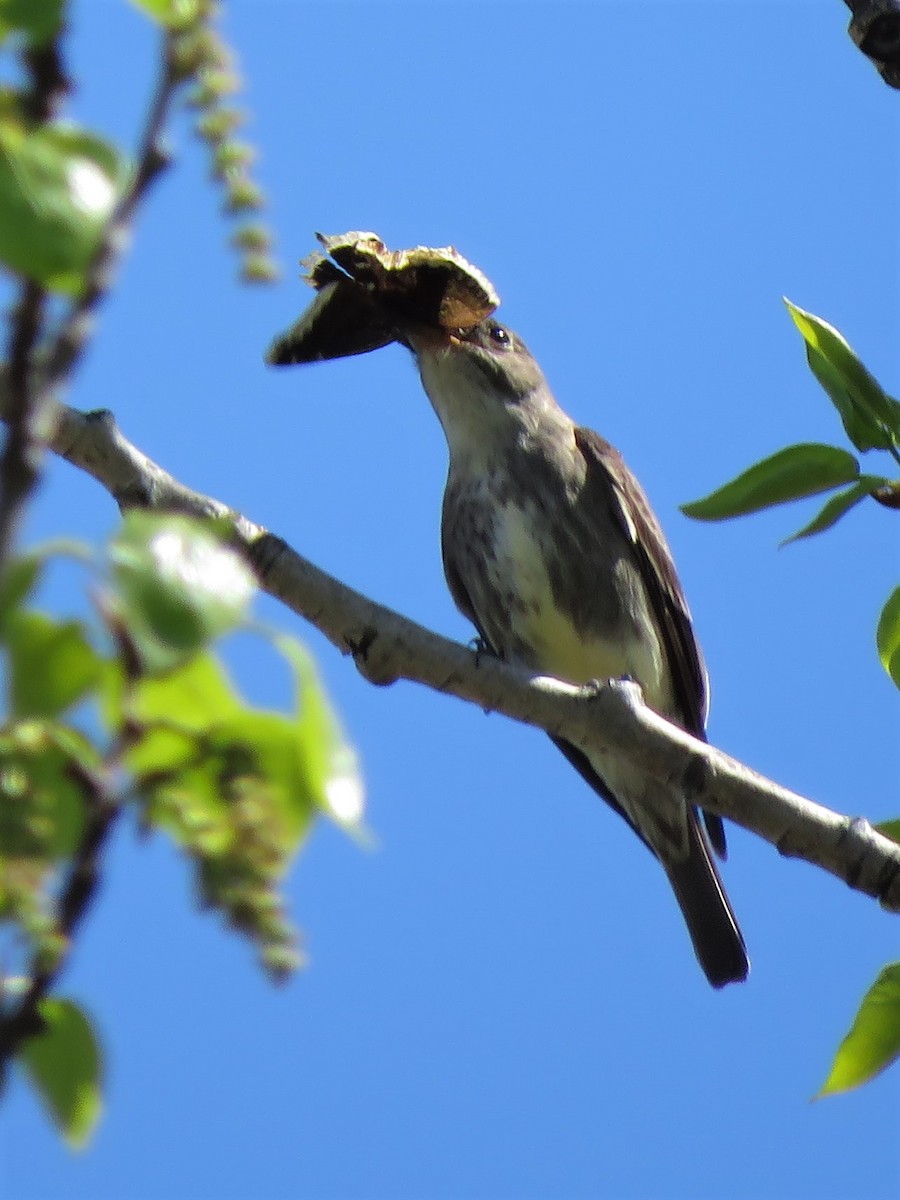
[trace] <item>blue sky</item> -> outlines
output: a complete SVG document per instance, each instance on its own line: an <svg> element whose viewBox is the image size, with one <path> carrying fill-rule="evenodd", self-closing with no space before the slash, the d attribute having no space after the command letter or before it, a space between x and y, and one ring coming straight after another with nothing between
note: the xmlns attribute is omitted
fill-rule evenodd
<svg viewBox="0 0 900 1200"><path fill-rule="evenodd" d="M235 0L225 23L244 64L248 110L286 273L272 290L239 289L202 157L181 120L173 136L178 165L156 187L71 399L80 408L112 407L128 436L186 482L236 506L355 587L456 639L472 637L444 589L437 536L446 449L407 355L397 346L354 360L277 372L262 365L265 345L309 300L294 263L313 248L313 230L375 229L393 246L453 243L491 277L503 298L502 316L527 339L566 410L617 444L649 492L672 544L712 675L711 740L775 779L831 807L880 820L898 815L897 698L873 651L876 615L896 579L897 517L870 504L825 537L779 551L776 544L809 516L803 507L712 527L689 522L677 510L764 454L796 441L840 441L839 422L809 373L781 295L833 321L891 390L898 386L898 101L846 38L847 7L816 2L366 3ZM896 920L832 879L733 827L725 878L754 962L749 983L714 994L698 969L662 872L541 735L407 684L376 690L314 632L264 598L257 611L307 641L362 760L378 849L370 853L323 827L298 861L287 889L312 961L304 975L276 990L258 974L248 948L194 908L186 867L164 842L122 831L64 986L92 1012L107 1050L107 1115L90 1150L76 1157L62 1148L20 1080L0 1113L0 1192L6 1200L282 1200L841 1198L896 1195L898 1072L851 1096L810 1104L864 990L898 947ZM74 3L75 116L132 142L152 76L152 29L136 10L113 0ZM52 462L28 532L102 539L116 524L112 501L65 463ZM267 649L246 638L228 650L244 690L265 706L289 703L288 673ZM46 601L59 609L85 610L75 577L61 571Z"/></svg>

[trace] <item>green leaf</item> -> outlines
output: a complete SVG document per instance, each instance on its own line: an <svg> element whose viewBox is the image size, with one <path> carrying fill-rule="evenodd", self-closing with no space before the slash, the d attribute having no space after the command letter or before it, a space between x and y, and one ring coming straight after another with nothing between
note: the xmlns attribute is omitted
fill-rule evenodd
<svg viewBox="0 0 900 1200"><path fill-rule="evenodd" d="M68 1144L74 1148L84 1147L94 1130L102 1110L101 1087L102 1064L100 1050L89 1019L73 1001L51 997L40 1004L39 1012L44 1024L44 1031L25 1041L18 1053L18 1058Z"/></svg>
<svg viewBox="0 0 900 1200"><path fill-rule="evenodd" d="M892 592L881 613L876 632L876 643L880 659L885 670L900 689L900 586Z"/></svg>
<svg viewBox="0 0 900 1200"><path fill-rule="evenodd" d="M847 436L856 448L863 452L873 449L888 449L891 444L891 438L853 396L842 376L824 357L808 345L806 351L808 365L837 410Z"/></svg>
<svg viewBox="0 0 900 1200"><path fill-rule="evenodd" d="M22 32L33 47L40 47L50 41L61 30L64 13L64 0L0 0L0 38L12 31Z"/></svg>
<svg viewBox="0 0 900 1200"><path fill-rule="evenodd" d="M49 862L71 856L79 842L84 825L84 796L77 773L95 768L99 760L99 752L80 732L58 723L43 721L21 721L0 729L0 857L37 859Z"/></svg>
<svg viewBox="0 0 900 1200"><path fill-rule="evenodd" d="M161 670L203 648L210 640L234 628L243 618L256 586L254 576L238 554L226 545L211 524L183 517L163 516L136 511L128 514L109 551L118 592L120 615L152 670Z"/></svg>
<svg viewBox="0 0 900 1200"><path fill-rule="evenodd" d="M894 397L890 395L886 395L889 417L889 424L894 433L900 436L900 402Z"/></svg>
<svg viewBox="0 0 900 1200"><path fill-rule="evenodd" d="M87 694L100 680L102 661L88 641L82 625L74 621L60 623L41 613L19 610L7 618L4 633L8 654L8 682L10 709L16 717L55 716L63 712Z"/></svg>
<svg viewBox="0 0 900 1200"><path fill-rule="evenodd" d="M139 678L127 695L127 711L123 708L125 697L121 672L108 674L102 700L102 714L108 727L115 735L127 719L145 731L126 755L127 768L138 774L168 771L192 758L197 744L197 734L205 732L242 711L242 705L221 665L212 654L197 654L166 673Z"/></svg>
<svg viewBox="0 0 900 1200"><path fill-rule="evenodd" d="M877 823L874 827L878 832L896 842L900 843L900 818Z"/></svg>
<svg viewBox="0 0 900 1200"><path fill-rule="evenodd" d="M222 666L213 654L198 654L163 676L143 679L136 685L133 712L138 720L149 724L158 723L194 732L204 731L242 712L242 704Z"/></svg>
<svg viewBox="0 0 900 1200"><path fill-rule="evenodd" d="M13 271L57 291L77 292L82 285L84 273L95 255L125 175L123 164L112 146L84 130L63 124L24 130L8 120L0 124L0 260Z"/></svg>
<svg viewBox="0 0 900 1200"><path fill-rule="evenodd" d="M9 615L31 596L39 582L46 563L52 557L70 557L81 563L91 563L91 554L87 545L74 539L56 538L41 543L27 552L13 557L7 564L0 583L0 640L5 638L4 625Z"/></svg>
<svg viewBox="0 0 900 1200"><path fill-rule="evenodd" d="M828 1077L817 1096L825 1096L849 1090L867 1082L889 1066L900 1054L900 963L893 963L884 968L864 998L851 1028L838 1049Z"/></svg>
<svg viewBox="0 0 900 1200"><path fill-rule="evenodd" d="M681 511L695 519L715 521L742 515L816 494L859 479L859 463L849 452L840 448L819 444L799 444L784 449L757 463L730 482L703 499L681 506Z"/></svg>
<svg viewBox="0 0 900 1200"><path fill-rule="evenodd" d="M289 863L311 827L316 808L306 790L304 764L293 721L276 713L259 712L248 708L196 734L191 754L167 768L138 776L136 781L149 821L167 831L190 855L196 867L200 894L205 903L221 910L232 925L254 940L266 969L278 980L301 964L295 934L284 914L279 888Z"/></svg>
<svg viewBox="0 0 900 1200"><path fill-rule="evenodd" d="M847 434L858 450L865 451L873 448L886 449L900 441L900 429L896 405L858 358L841 334L831 325L785 299L791 317L806 342L809 366L837 409Z"/></svg>
<svg viewBox="0 0 900 1200"><path fill-rule="evenodd" d="M360 826L364 810L364 787L355 750L346 739L337 717L329 703L310 656L300 644L285 635L275 635L274 642L294 670L297 701L296 727L298 732L307 779L307 786L317 806L341 825Z"/></svg>
<svg viewBox="0 0 900 1200"><path fill-rule="evenodd" d="M784 546L798 540L821 532L831 527L852 508L888 481L885 477L873 476L861 476L855 484L831 497L809 523L780 544Z"/></svg>
<svg viewBox="0 0 900 1200"><path fill-rule="evenodd" d="M249 708L195 736L188 754L185 741L180 744L181 758L176 758L174 741L164 748L170 759L161 770L159 748L151 742L157 757L150 771L139 773L138 782L143 793L155 806L154 814L183 844L192 844L196 833L203 825L204 847L207 851L220 847L218 836L210 837L213 826L219 828L227 818L228 798L239 791L244 798L255 792L259 802L256 807L260 821L277 816L278 838L284 853L291 853L308 832L315 810L301 749L292 720L279 714L255 711ZM148 759L147 749L129 758L129 766L143 768Z"/></svg>
<svg viewBox="0 0 900 1200"><path fill-rule="evenodd" d="M177 27L182 28L195 22L200 14L201 6L199 0L132 0L133 5L142 11L158 24L168 27Z"/></svg>
<svg viewBox="0 0 900 1200"><path fill-rule="evenodd" d="M45 560L42 555L32 553L15 557L8 563L0 585L0 637L5 638L5 624L9 614L18 608L32 593L38 582Z"/></svg>

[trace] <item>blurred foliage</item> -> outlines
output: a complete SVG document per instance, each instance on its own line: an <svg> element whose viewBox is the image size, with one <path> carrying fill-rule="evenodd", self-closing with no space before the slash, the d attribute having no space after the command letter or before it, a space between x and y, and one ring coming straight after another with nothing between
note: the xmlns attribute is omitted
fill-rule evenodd
<svg viewBox="0 0 900 1200"><path fill-rule="evenodd" d="M39 1008L42 1030L23 1044L19 1057L21 1064L69 1145L77 1150L86 1144L102 1112L102 1056L91 1022L82 1010L70 1000L51 997L43 1000Z"/></svg>
<svg viewBox="0 0 900 1200"><path fill-rule="evenodd" d="M287 917L280 889L291 860L323 812L351 829L362 820L362 790L355 761L304 652L282 636L266 635L283 653L296 680L297 710L288 714L258 711L238 696L212 649L217 638L247 624L255 580L228 543L228 526L132 513L98 564L83 547L73 549L90 569L95 619L63 620L33 606L47 561L56 551L72 555L73 546L42 549L0 564L0 645L4 654L5 717L0 725L0 912L5 968L14 963L18 973L0 976L0 1073L11 1056L22 1066L71 1146L83 1145L100 1114L100 1051L89 1020L72 1001L50 995L99 876L105 833L130 808L141 826L170 836L193 864L199 899L252 941L269 976L280 980L303 961L296 934ZM263 197L251 174L253 148L234 137L244 115L232 100L240 84L233 55L216 27L219 6L211 0L134 0L158 29L160 49L156 90L148 99L146 129L133 161L126 151L61 115L75 90L65 65L67 0L0 0L0 54L5 55L0 94L0 263L15 278L61 296L58 326L38 325L25 352L52 357L54 335L77 312L80 298L108 286L107 256L122 240L116 226L160 166L164 118L179 95L195 110L197 133L209 150L211 174L224 191L224 210L239 219L232 237L245 281L274 278L270 235L257 216ZM20 334L16 309L10 319L10 345Z"/></svg>
<svg viewBox="0 0 900 1200"><path fill-rule="evenodd" d="M48 103L48 113L35 117L33 101L34 81L28 77L38 53L63 44L67 12L64 0L0 0L0 51L8 61L4 79L19 77L18 82L0 84L0 264L52 291L78 296L97 256L110 219L137 170L125 152L95 133L54 115L55 104ZM239 256L241 278L248 282L268 282L278 277L268 227L257 219L265 199L252 174L254 147L235 136L246 115L233 99L241 85L235 57L215 25L219 6L211 0L133 0L161 28L164 39L160 86L184 91L186 101L197 113L196 132L208 150L211 176L224 191L223 211L239 221L230 239ZM53 85L63 95L70 87L58 60Z"/></svg>
<svg viewBox="0 0 900 1200"><path fill-rule="evenodd" d="M266 199L251 171L257 154L253 145L236 135L246 119L246 113L234 100L241 87L237 56L218 31L214 22L219 7L210 0L137 0L138 4L168 26L172 32L170 59L172 69L178 78L191 84L187 101L196 113L195 130L207 149L211 177L223 190L223 212L238 222L230 240L240 256L242 279L249 283L268 283L278 278L278 268L272 254L272 238L268 227L256 218Z"/></svg>
<svg viewBox="0 0 900 1200"><path fill-rule="evenodd" d="M98 252L104 231L127 178L126 164L115 149L99 137L71 125L56 124L33 127L13 103L7 103L0 117L0 260L9 268L53 290L76 294L81 289L84 276Z"/></svg>
<svg viewBox="0 0 900 1200"><path fill-rule="evenodd" d="M92 573L97 616L95 622L61 621L31 607L50 549L13 561L0 596L0 640L6 655L6 722L0 729L0 922L28 977L55 969L68 945L67 911L97 813L134 810L142 827L165 832L191 860L200 901L252 941L268 974L280 980L304 961L280 891L287 869L321 814L352 830L362 819L363 793L354 753L347 743L304 650L290 639L252 625L245 614L255 585L244 561L227 545L221 524L133 511ZM41 1033L22 1042L17 1055L71 1144L82 1144L99 1112L98 1054L87 1018L68 1000L44 999L40 1005ZM297 708L287 714L256 709L241 698L210 646L215 639L239 627L256 631L284 655L295 680ZM0 1025L16 1013L20 988L3 990Z"/></svg>

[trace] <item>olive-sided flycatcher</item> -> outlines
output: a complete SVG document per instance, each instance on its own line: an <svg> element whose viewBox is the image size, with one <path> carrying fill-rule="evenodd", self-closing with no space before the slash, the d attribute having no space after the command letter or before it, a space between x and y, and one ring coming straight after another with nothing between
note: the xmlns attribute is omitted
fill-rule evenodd
<svg viewBox="0 0 900 1200"><path fill-rule="evenodd" d="M443 504L442 547L445 574L456 605L473 622L488 649L506 661L580 685L592 680L628 676L640 683L648 706L694 735L704 738L707 707L706 675L685 600L665 538L644 493L616 450L590 429L578 427L557 404L538 365L518 336L490 318L466 332L409 326L401 336L417 359L422 382L443 428L449 448L449 472ZM632 764L618 760L590 743L553 739L581 775L624 818L662 864L684 916L698 960L714 988L745 979L749 968L744 942L712 858L710 844L724 856L724 834L720 817L705 813L705 832L698 811Z"/></svg>

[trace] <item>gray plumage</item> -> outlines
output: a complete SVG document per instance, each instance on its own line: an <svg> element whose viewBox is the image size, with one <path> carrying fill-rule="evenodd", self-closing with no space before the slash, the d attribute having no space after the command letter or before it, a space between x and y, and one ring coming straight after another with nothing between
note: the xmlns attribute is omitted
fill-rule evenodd
<svg viewBox="0 0 900 1200"><path fill-rule="evenodd" d="M456 605L474 624L489 649L506 660L577 683L628 675L641 684L647 704L698 737L704 737L707 706L706 676L689 613L664 536L644 494L615 449L591 430L577 427L557 405L537 363L516 335L489 319L465 334L412 328L403 337L417 358L422 381L444 430L451 456L443 507L442 545L445 574ZM682 910L699 960L713 987L744 979L749 971L745 947L695 811L674 799L666 788L592 746L553 739L586 780L623 816L663 865ZM721 819L707 813L707 831L717 851L725 853Z"/></svg>

